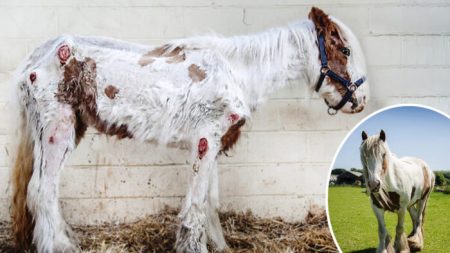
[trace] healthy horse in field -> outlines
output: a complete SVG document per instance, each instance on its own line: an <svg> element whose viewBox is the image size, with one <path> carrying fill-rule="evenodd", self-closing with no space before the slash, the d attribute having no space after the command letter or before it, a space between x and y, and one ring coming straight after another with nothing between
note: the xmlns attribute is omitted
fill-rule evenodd
<svg viewBox="0 0 450 253"><path fill-rule="evenodd" d="M424 233L423 228L426 205L433 188L435 180L434 174L423 160L413 157L408 157L398 158L391 153L387 144L385 132L382 129L379 135L368 137L364 130L362 133L362 143L360 149L361 159L363 166L364 177L367 189L370 194L372 208L376 216L378 223L378 228L379 244L377 252L403 252L418 251L424 248ZM384 218L384 211L396 212L398 215L394 248L390 242L390 238L386 229ZM413 225L413 230L407 238L404 232L404 218L407 210L411 217Z"/></svg>
<svg viewBox="0 0 450 253"><path fill-rule="evenodd" d="M240 136L240 128L250 119L250 115L270 93L292 81L305 83L326 101L330 115L338 112L355 113L363 110L368 93L364 57L356 37L344 24L316 8L312 8L309 19L253 35L224 38L216 36L195 37L171 42L161 47L152 47L124 42L107 38L64 36L48 41L33 51L17 71L15 80L21 111L21 139L13 172L13 194L12 215L14 235L18 251L34 248L39 252L74 252L76 245L60 210L58 199L59 176L67 157L79 143L88 126L108 135L190 150L193 176L180 215L181 221L175 246L178 252L207 252L207 240L210 239L219 250L227 248L217 213L219 207L217 159L218 155L232 148Z"/></svg>

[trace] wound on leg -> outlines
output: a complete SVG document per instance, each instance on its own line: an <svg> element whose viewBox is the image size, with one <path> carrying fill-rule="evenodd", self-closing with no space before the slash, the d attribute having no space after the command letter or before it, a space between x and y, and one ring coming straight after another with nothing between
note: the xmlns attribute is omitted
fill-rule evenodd
<svg viewBox="0 0 450 253"><path fill-rule="evenodd" d="M232 123L233 124L240 118L238 114L234 113L232 113L231 115L230 113L229 119Z"/></svg>
<svg viewBox="0 0 450 253"><path fill-rule="evenodd" d="M32 84L35 80L36 80L37 76L36 72L32 72L29 76L29 78Z"/></svg>
<svg viewBox="0 0 450 253"><path fill-rule="evenodd" d="M198 155L199 159L201 159L206 155L208 148L208 142L206 138L202 138L199 140L198 149Z"/></svg>
<svg viewBox="0 0 450 253"><path fill-rule="evenodd" d="M60 60L60 62L63 66L65 64L67 60L70 56L71 50L70 52L70 48L67 44L63 44L65 45L60 46L58 50L58 56Z"/></svg>

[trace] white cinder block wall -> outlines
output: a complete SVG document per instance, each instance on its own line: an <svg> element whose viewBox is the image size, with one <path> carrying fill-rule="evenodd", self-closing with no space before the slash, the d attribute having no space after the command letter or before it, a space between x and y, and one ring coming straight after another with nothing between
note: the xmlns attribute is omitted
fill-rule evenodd
<svg viewBox="0 0 450 253"><path fill-rule="evenodd" d="M8 101L11 88L11 73L22 59L41 41L63 33L74 34L111 36L140 43L159 44L171 39L213 31L226 35L251 33L299 19L305 19L312 5L316 5L339 18L352 28L360 39L367 56L372 97L369 107L362 114L327 116L325 104L315 96L310 99L302 84L294 84L273 95L265 106L255 114L251 130L247 128L236 150L220 160L220 191L223 209L251 209L259 215L268 216L280 215L290 219L302 219L311 205L325 206L325 192L328 170L337 147L349 130L362 118L377 109L397 103L419 103L435 107L445 112L450 112L450 2L442 0L344 0L340 1L324 0L164 0L147 1L143 0L47 0L1 0L0 5L0 220L7 220L9 204L8 167L12 151L9 145L12 130L8 118ZM61 193L65 217L72 223L93 223L103 221L127 221L161 210L165 204L179 206L183 198L191 169L186 163L187 156L185 152L136 143L130 140L120 141L95 134L92 130L68 162L62 176Z"/></svg>

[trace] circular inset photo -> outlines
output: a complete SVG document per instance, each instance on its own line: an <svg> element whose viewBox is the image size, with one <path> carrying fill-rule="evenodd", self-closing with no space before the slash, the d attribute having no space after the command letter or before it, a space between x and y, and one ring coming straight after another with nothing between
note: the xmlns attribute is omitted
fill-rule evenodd
<svg viewBox="0 0 450 253"><path fill-rule="evenodd" d="M329 180L328 195L328 218L336 243L343 252L447 252L450 248L450 153L450 121L448 116L431 108L413 105L386 108L373 114L364 120L349 133L335 156Z"/></svg>

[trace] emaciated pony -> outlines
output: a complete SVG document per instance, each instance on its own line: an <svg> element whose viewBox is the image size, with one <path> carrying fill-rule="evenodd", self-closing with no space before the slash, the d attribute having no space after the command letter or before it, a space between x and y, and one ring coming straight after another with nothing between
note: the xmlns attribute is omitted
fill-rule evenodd
<svg viewBox="0 0 450 253"><path fill-rule="evenodd" d="M408 157L398 158L390 151L386 141L386 134L382 129L379 135L368 137L364 130L362 133L362 143L360 149L361 159L363 166L363 172L367 189L370 194L372 208L376 216L378 223L378 227L379 245L376 252L403 252L418 251L424 248L424 233L423 228L426 205L433 188L435 180L434 174L423 160L413 157ZM396 212L398 215L394 248L390 242L390 238L386 229L384 218L384 211ZM404 232L404 218L407 210L411 217L413 225L413 230L407 238Z"/></svg>
<svg viewBox="0 0 450 253"><path fill-rule="evenodd" d="M355 36L343 23L313 7L307 20L253 35L224 38L216 36L195 37L172 42L160 47L151 47L105 38L64 36L48 41L34 50L18 69L15 78L21 110L21 139L13 172L13 196L12 215L14 236L18 250L34 249L43 253L76 251L76 244L61 213L58 200L59 175L67 158L83 137L87 128L92 127L108 135L190 150L193 176L180 215L181 221L175 246L178 252L207 252L207 240L210 239L219 250L227 248L217 212L219 207L217 157L234 146L240 135L240 128L250 119L250 115L269 94L291 82L304 82L327 102L330 115L337 112L354 113L363 111L368 93L368 85L364 78L366 73L363 53Z"/></svg>

